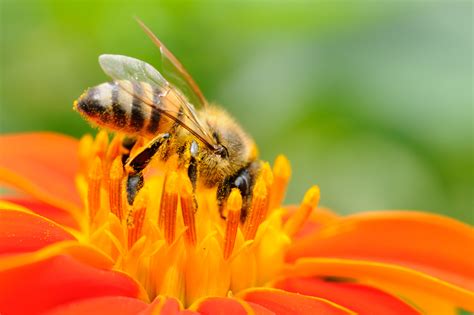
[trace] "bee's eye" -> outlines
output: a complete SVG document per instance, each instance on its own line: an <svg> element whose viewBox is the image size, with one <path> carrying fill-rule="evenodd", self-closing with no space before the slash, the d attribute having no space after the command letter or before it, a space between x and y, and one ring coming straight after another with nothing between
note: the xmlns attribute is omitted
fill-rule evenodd
<svg viewBox="0 0 474 315"><path fill-rule="evenodd" d="M223 158L228 158L229 156L229 155L228 151L226 147L222 145L218 145L216 148L216 154L217 154Z"/></svg>
<svg viewBox="0 0 474 315"><path fill-rule="evenodd" d="M248 172L244 172L237 177L234 182L234 186L238 188L243 196L246 196L250 194L250 180Z"/></svg>

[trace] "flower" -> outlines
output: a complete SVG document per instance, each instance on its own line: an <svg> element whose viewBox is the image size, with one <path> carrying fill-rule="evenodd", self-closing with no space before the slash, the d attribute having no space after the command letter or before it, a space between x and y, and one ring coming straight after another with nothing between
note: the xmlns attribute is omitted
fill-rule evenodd
<svg viewBox="0 0 474 315"><path fill-rule="evenodd" d="M95 137L85 136L79 141L59 134L37 133L1 136L0 180L7 187L0 202L0 313L5 314L284 314L456 314L458 308L474 311L474 267L471 257L474 250L474 232L472 227L446 217L418 212L373 212L341 217L324 208L318 208L319 190L317 186L310 188L299 206L284 208L280 206L290 174L289 162L283 157L278 157L272 170L266 162L255 184L251 210L244 225L240 224L241 196L237 189L232 191L225 206L227 220L220 217L212 190L196 188L197 212L190 181L177 168L172 158L164 165L152 164L144 186L130 207L124 199L122 153L120 134L110 141L104 131ZM144 143L138 141L130 154Z"/></svg>

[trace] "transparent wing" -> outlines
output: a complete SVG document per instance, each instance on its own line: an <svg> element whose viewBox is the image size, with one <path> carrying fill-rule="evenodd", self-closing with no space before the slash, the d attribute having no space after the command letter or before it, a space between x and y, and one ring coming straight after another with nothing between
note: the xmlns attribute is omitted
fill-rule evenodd
<svg viewBox="0 0 474 315"><path fill-rule="evenodd" d="M99 63L104 72L109 76L115 80L129 80L141 82L146 82L150 84L161 88L165 88L169 86L169 84L159 71L149 64L141 60L126 56L118 55L104 54L99 57Z"/></svg>
<svg viewBox="0 0 474 315"><path fill-rule="evenodd" d="M105 73L118 82L121 89L135 97L139 98L142 102L156 109L173 121L175 121L188 130L208 146L212 148L215 144L214 138L208 133L199 120L194 107L181 92L169 83L154 67L147 63L138 59L126 56L105 54L99 57L99 63ZM153 100L145 95L153 95L152 91L136 96L133 86L122 82L123 80L127 81L148 83L152 87L158 87L162 92L161 98L165 99L166 107L158 107Z"/></svg>
<svg viewBox="0 0 474 315"><path fill-rule="evenodd" d="M166 47L158 38L141 20L137 19L137 21L147 35L158 48L161 56L161 69L169 81L180 90L181 90L191 103L197 106L198 108L207 106L208 103L200 89L192 77L181 63Z"/></svg>

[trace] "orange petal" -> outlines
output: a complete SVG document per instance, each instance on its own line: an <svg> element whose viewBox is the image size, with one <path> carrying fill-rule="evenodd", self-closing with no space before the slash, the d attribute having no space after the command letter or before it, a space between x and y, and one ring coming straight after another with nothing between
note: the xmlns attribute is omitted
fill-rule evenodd
<svg viewBox="0 0 474 315"><path fill-rule="evenodd" d="M0 209L0 254L9 254L34 251L54 243L67 240L74 240L74 237L57 224L47 219L36 214L16 210Z"/></svg>
<svg viewBox="0 0 474 315"><path fill-rule="evenodd" d="M7 271L11 269L19 268L50 259L56 256L65 255L72 257L76 260L97 269L111 269L114 265L114 261L108 256L93 246L73 240L74 241L61 241L32 252L19 253L8 255L4 255L0 256L0 272Z"/></svg>
<svg viewBox="0 0 474 315"><path fill-rule="evenodd" d="M189 309L196 310L199 314L206 315L220 314L231 315L245 315L249 314L262 315L269 315L273 313L264 307L254 303L249 303L242 300L233 298L217 297L208 297L200 300L194 303Z"/></svg>
<svg viewBox="0 0 474 315"><path fill-rule="evenodd" d="M249 302L246 303L252 308L252 309L255 315L275 315L275 313L266 308L261 305L255 303Z"/></svg>
<svg viewBox="0 0 474 315"><path fill-rule="evenodd" d="M278 314L287 314L291 315L298 314L325 314L329 315L334 314L356 314L348 309L335 303L325 299L308 296L284 291L282 290L266 288L258 288L246 290L238 294L239 297L246 301L261 305L265 308Z"/></svg>
<svg viewBox="0 0 474 315"><path fill-rule="evenodd" d="M374 286L375 285L380 288L385 292L392 294L410 302L414 305L416 304L417 309L422 310L424 314L433 314L454 315L458 315L458 306L454 305L451 301L447 301L439 298L434 297L431 292L427 292L423 291L416 287L411 288L406 286L402 288L396 285L390 285L392 284L387 282L381 281L373 281L367 284L370 286Z"/></svg>
<svg viewBox="0 0 474 315"><path fill-rule="evenodd" d="M15 197L10 197L2 198L1 200L19 205L34 212L43 217L45 217L61 225L64 225L76 229L80 228L78 224L72 215L68 212L64 210L34 199L22 196L21 198Z"/></svg>
<svg viewBox="0 0 474 315"><path fill-rule="evenodd" d="M291 292L323 298L334 302L360 314L382 314L386 315L413 314L420 314L415 309L401 301L401 300L375 288L356 283L342 282L335 282L325 281L320 278L288 278L274 283L274 287Z"/></svg>
<svg viewBox="0 0 474 315"><path fill-rule="evenodd" d="M35 314L43 312L63 304L88 298L107 296L121 296L136 297L140 294L138 285L128 276L116 272L97 269L80 262L69 256L62 255L19 267L5 270L0 272L0 309L6 314Z"/></svg>
<svg viewBox="0 0 474 315"><path fill-rule="evenodd" d="M218 314L220 311L222 314L235 315L245 315L249 313L246 310L243 305L234 299L217 297L213 297L211 298L207 298L191 308L195 309L199 313L203 315Z"/></svg>
<svg viewBox="0 0 474 315"><path fill-rule="evenodd" d="M38 199L63 209L74 209L81 208L82 204L75 186L75 177L79 169L78 150L78 141L70 137L51 133L26 133L0 136L0 181L28 193Z"/></svg>
<svg viewBox="0 0 474 315"><path fill-rule="evenodd" d="M88 315L92 314L109 315L135 315L143 310L147 307L147 304L137 299L133 298L118 296L109 296L103 297L82 300L62 305L44 313L43 315Z"/></svg>
<svg viewBox="0 0 474 315"><path fill-rule="evenodd" d="M138 314L141 315L198 315L200 314L190 310L182 310L182 306L179 301L174 298L166 297L162 296L158 296L148 307L148 308Z"/></svg>
<svg viewBox="0 0 474 315"><path fill-rule="evenodd" d="M333 277L352 278L380 289L391 293L417 302L412 297L413 292L417 293L422 292L433 300L439 300L447 302L454 306L463 307L469 310L474 310L474 292L467 290L421 272L408 268L393 264L369 261L332 258L302 258L285 270L286 277L308 277L312 276L325 277Z"/></svg>
<svg viewBox="0 0 474 315"><path fill-rule="evenodd" d="M354 215L341 219L317 231L310 236L295 241L287 254L287 261L294 261L300 257L333 257L359 259L393 263L412 268L437 277L462 287L474 290L474 265L472 259L468 253L474 253L474 228L449 218L437 215L417 212L397 212L377 212Z"/></svg>

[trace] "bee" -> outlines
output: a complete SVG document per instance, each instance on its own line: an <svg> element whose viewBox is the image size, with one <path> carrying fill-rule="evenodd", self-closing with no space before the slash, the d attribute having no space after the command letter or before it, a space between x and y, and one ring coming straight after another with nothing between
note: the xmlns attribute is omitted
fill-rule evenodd
<svg viewBox="0 0 474 315"><path fill-rule="evenodd" d="M175 84L170 83L161 73L148 63L131 57L105 54L99 57L99 63L103 71L113 80L88 89L74 102L74 109L94 125L113 131L123 132L131 138L144 137L148 142L137 153L127 159L124 166L127 174L126 189L128 203L132 204L138 192L144 185L143 172L154 157L165 161L175 154L178 158L178 165L186 170L194 189L199 185L209 188L216 188L216 197L221 215L223 217L223 206L232 188L239 188L243 199L241 221L244 222L251 202L253 185L261 167L255 142L227 112L220 107L211 105L207 102L198 86L180 62L142 22L138 21L143 30L158 48L162 57L163 72L169 71L168 76L174 79Z"/></svg>

